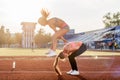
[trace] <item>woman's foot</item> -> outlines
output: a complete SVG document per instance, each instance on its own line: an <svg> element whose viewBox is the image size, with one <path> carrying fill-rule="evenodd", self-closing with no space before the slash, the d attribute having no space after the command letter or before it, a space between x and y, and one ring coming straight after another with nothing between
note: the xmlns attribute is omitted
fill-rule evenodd
<svg viewBox="0 0 120 80"><path fill-rule="evenodd" d="M71 71L66 72L67 74L71 74L73 70L69 70Z"/></svg>
<svg viewBox="0 0 120 80"><path fill-rule="evenodd" d="M79 71L75 70L71 70L67 72L67 74L74 75L79 75Z"/></svg>
<svg viewBox="0 0 120 80"><path fill-rule="evenodd" d="M56 56L56 52L52 50L50 50L47 54L48 57Z"/></svg>
<svg viewBox="0 0 120 80"><path fill-rule="evenodd" d="M69 74L72 75L79 75L79 71L74 70Z"/></svg>

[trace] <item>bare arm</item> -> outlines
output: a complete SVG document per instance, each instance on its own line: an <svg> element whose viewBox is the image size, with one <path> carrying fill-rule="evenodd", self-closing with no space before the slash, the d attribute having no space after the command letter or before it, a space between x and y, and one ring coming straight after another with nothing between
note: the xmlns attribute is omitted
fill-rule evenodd
<svg viewBox="0 0 120 80"><path fill-rule="evenodd" d="M65 43L69 42L62 36L59 38L62 39L64 42Z"/></svg>
<svg viewBox="0 0 120 80"><path fill-rule="evenodd" d="M58 66L58 55L55 59L53 66L55 71L56 71L57 75L62 75L62 74Z"/></svg>
<svg viewBox="0 0 120 80"><path fill-rule="evenodd" d="M51 23L49 23L49 27L55 32L57 32L56 27L57 26L55 26Z"/></svg>
<svg viewBox="0 0 120 80"><path fill-rule="evenodd" d="M55 32L57 32L56 27L54 24L55 24L55 22L54 18L50 18L52 19L49 19L47 23L50 28Z"/></svg>

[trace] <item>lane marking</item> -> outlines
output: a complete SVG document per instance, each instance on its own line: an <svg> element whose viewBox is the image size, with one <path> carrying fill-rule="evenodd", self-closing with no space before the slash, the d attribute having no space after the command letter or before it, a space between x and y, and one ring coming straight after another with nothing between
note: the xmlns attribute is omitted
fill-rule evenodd
<svg viewBox="0 0 120 80"><path fill-rule="evenodd" d="M20 73L55 73L55 71L0 71L0 75L1 74L5 73L3 74L8 73L17 73L15 74ZM80 73L120 73L120 71L80 71ZM66 71L61 71L64 72L68 72Z"/></svg>

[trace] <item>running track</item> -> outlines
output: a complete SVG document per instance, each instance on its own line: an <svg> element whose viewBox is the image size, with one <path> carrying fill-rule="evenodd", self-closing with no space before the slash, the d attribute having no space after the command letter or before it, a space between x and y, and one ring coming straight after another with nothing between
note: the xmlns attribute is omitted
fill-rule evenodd
<svg viewBox="0 0 120 80"><path fill-rule="evenodd" d="M57 76L54 70L52 64L53 66L54 58L56 57L49 57L39 56L35 56L31 57L29 56L25 57L23 56L21 57L0 57L0 80L120 80L120 56L111 56L113 57L107 56L101 56L97 57L91 56L80 56L76 58L77 64L78 62L78 66L80 73L80 75L79 76L75 76L67 75L66 72L70 70L70 66L68 62L68 60L64 61L65 62L60 61L59 64L61 70L63 74L62 76ZM14 60L16 63L14 71L13 69L12 69Z"/></svg>

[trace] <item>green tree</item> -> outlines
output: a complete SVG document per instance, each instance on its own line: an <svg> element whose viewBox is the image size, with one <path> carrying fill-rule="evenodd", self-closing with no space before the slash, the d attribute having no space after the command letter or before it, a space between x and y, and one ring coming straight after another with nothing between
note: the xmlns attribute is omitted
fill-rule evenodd
<svg viewBox="0 0 120 80"><path fill-rule="evenodd" d="M105 25L105 27L109 27L116 26L120 25L120 12L114 13L113 14L109 12L110 13L108 13L104 16L103 17L103 22Z"/></svg>
<svg viewBox="0 0 120 80"><path fill-rule="evenodd" d="M51 41L51 34L49 33L50 34L45 34L43 29L40 29L38 32L38 34L36 34L34 40L35 38L35 44L39 47L41 47L47 44L49 44L47 43Z"/></svg>
<svg viewBox="0 0 120 80"><path fill-rule="evenodd" d="M2 47L2 46L5 42L5 37L4 26L1 26L0 29L0 47Z"/></svg>
<svg viewBox="0 0 120 80"><path fill-rule="evenodd" d="M22 43L22 34L20 33L15 33L15 43L18 43L21 47Z"/></svg>
<svg viewBox="0 0 120 80"><path fill-rule="evenodd" d="M9 29L6 29L6 32L4 38L5 36L5 43L7 46L8 48L10 46L11 42L11 35Z"/></svg>

